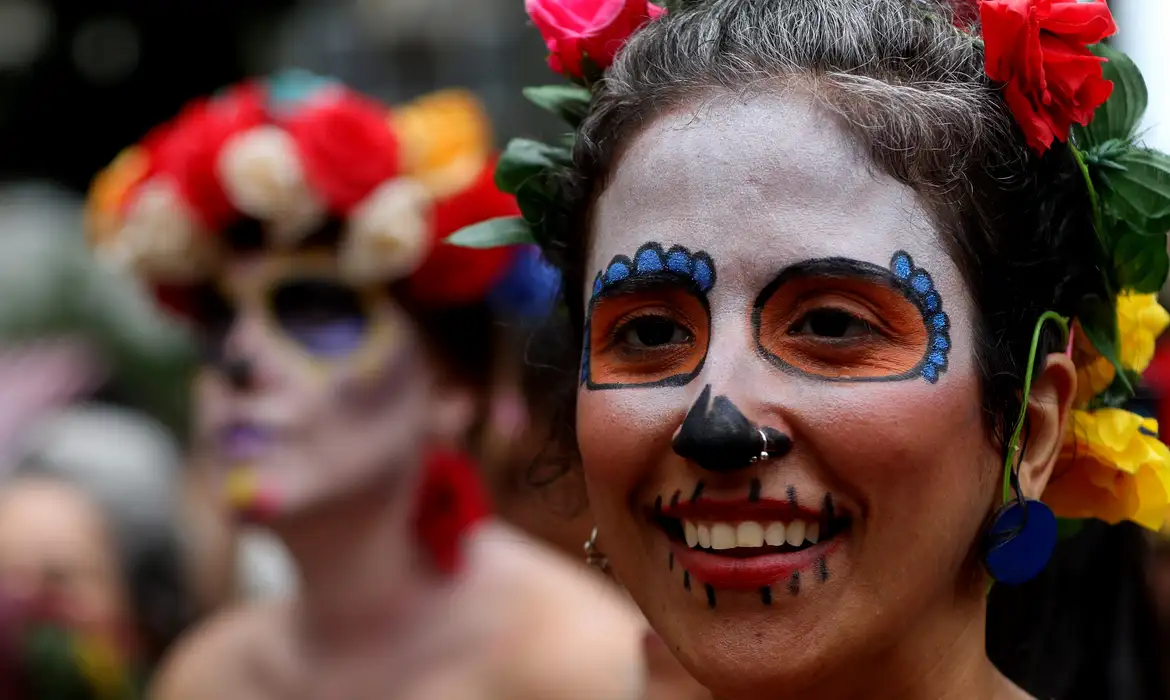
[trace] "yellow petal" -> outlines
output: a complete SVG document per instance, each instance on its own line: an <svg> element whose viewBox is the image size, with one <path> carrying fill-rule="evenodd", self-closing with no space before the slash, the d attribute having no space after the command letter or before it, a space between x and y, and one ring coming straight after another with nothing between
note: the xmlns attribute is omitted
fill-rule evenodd
<svg viewBox="0 0 1170 700"><path fill-rule="evenodd" d="M392 127L399 136L402 150L402 166L405 173L427 185L435 197L442 198L465 189L482 173L491 156L493 145L490 121L478 100L470 93L460 90L444 90L423 97L394 111L391 116Z"/></svg>

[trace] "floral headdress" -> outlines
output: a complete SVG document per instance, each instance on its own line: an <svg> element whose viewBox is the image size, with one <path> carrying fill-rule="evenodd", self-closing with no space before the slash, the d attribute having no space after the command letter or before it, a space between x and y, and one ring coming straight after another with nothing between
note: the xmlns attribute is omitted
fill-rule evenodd
<svg viewBox="0 0 1170 700"><path fill-rule="evenodd" d="M1082 171L1098 237L1111 263L1103 272L1110 299L1084 311L1072 324L1080 390L1059 463L1043 498L1058 516L1073 519L1131 520L1155 530L1170 516L1170 451L1157 437L1157 423L1122 409L1153 355L1155 339L1170 325L1170 316L1155 300L1170 270L1165 241L1170 230L1170 157L1140 145L1137 131L1148 100L1142 74L1128 57L1102 43L1117 30L1105 0L952 0L957 28L985 47L987 75L997 83L1029 146L1040 155L1058 141L1067 142ZM695 0L673 0L665 10L645 0L526 0L527 11L546 41L549 67L570 79L571 84L527 88L526 98L559 116L575 130L587 112L595 85L631 35L659 15L702 4ZM551 228L558 224L557 174L572 162L570 143L547 144L518 138L510 143L498 165L495 178L501 188L516 195L523 216L487 221L454 234L450 242L474 248L509 242L552 242Z"/></svg>
<svg viewBox="0 0 1170 700"><path fill-rule="evenodd" d="M464 92L445 90L393 111L336 83L304 72L288 72L268 80L246 82L188 106L178 117L147 135L141 143L124 151L93 183L88 210L88 227L96 250L153 285L164 303L183 312L183 290L214 272L224 253L223 234L242 222L260 222L267 246L291 248L330 221L340 223L339 262L345 276L356 282L402 282L411 298L426 306L448 306L483 300L510 269L515 252L503 246L473 250L446 244L447 235L474 222L520 213L512 196L495 187L490 125L478 103Z"/></svg>

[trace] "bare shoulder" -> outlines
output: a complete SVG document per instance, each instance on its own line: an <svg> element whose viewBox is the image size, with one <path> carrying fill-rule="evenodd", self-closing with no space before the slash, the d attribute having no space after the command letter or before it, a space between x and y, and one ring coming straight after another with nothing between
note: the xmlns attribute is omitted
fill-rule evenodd
<svg viewBox="0 0 1170 700"><path fill-rule="evenodd" d="M486 569L491 586L501 591L502 602L509 611L513 627L504 671L510 697L555 697L567 700L641 700L646 684L643 640L647 627L643 615L616 587L583 567L507 525L493 523L483 529L474 544L473 563Z"/></svg>
<svg viewBox="0 0 1170 700"><path fill-rule="evenodd" d="M149 700L205 700L211 697L245 698L252 695L248 689L254 670L264 657L265 642L281 636L273 634L281 623L286 606L283 602L246 605L224 611L188 633L171 652L154 678L148 696Z"/></svg>

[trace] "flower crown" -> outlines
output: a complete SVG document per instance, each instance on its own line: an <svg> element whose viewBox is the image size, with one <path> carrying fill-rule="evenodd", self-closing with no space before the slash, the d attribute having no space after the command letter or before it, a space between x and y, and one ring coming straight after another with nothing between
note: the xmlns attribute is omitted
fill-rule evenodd
<svg viewBox="0 0 1170 700"><path fill-rule="evenodd" d="M1112 298L1074 320L1074 348L1080 391L1060 459L1042 499L1060 516L1069 519L1097 518L1113 523L1128 519L1155 530L1170 516L1170 451L1157 437L1157 423L1122 409L1153 356L1155 339L1170 325L1170 315L1155 300L1170 270L1165 240L1170 229L1170 156L1139 145L1138 128L1148 102L1144 80L1132 60L1101 42L1117 31L1105 0L952 0L956 28L984 46L987 76L1000 85L1004 99L1031 149L1042 155L1057 141L1067 142L1083 173L1098 236L1112 265L1102 271ZM672 0L665 9L643 0L525 0L528 13L546 41L549 68L569 78L572 84L526 88L527 99L563 118L575 131L589 108L593 88L630 36L660 15L702 5L701 0ZM521 241L549 244L557 221L557 174L572 162L572 143L546 144L518 138L510 143L497 166L496 181L502 189L516 195L523 216L487 221L454 234L449 242L474 248Z"/></svg>
<svg viewBox="0 0 1170 700"><path fill-rule="evenodd" d="M213 273L226 252L223 238L233 227L255 221L263 228L266 246L292 248L329 223L339 223L338 261L343 274L354 282L405 282L408 295L424 305L445 306L480 301L508 273L515 251L502 247L471 249L446 244L448 234L473 223L520 213L513 197L495 187L490 125L478 102L461 91L442 91L392 111L333 81L300 71L281 74L265 81L249 81L187 106L174 120L155 129L138 144L124 151L93 183L87 213L89 232L97 253L127 267L156 288L164 303L183 311L181 298L172 294Z"/></svg>

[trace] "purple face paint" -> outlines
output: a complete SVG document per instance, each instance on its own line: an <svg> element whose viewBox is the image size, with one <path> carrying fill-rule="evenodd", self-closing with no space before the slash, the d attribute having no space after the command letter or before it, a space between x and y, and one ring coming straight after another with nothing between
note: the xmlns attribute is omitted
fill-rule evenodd
<svg viewBox="0 0 1170 700"><path fill-rule="evenodd" d="M218 433L218 449L223 458L231 462L236 462L256 460L273 447L278 438L277 432L254 424L241 422L230 424Z"/></svg>

